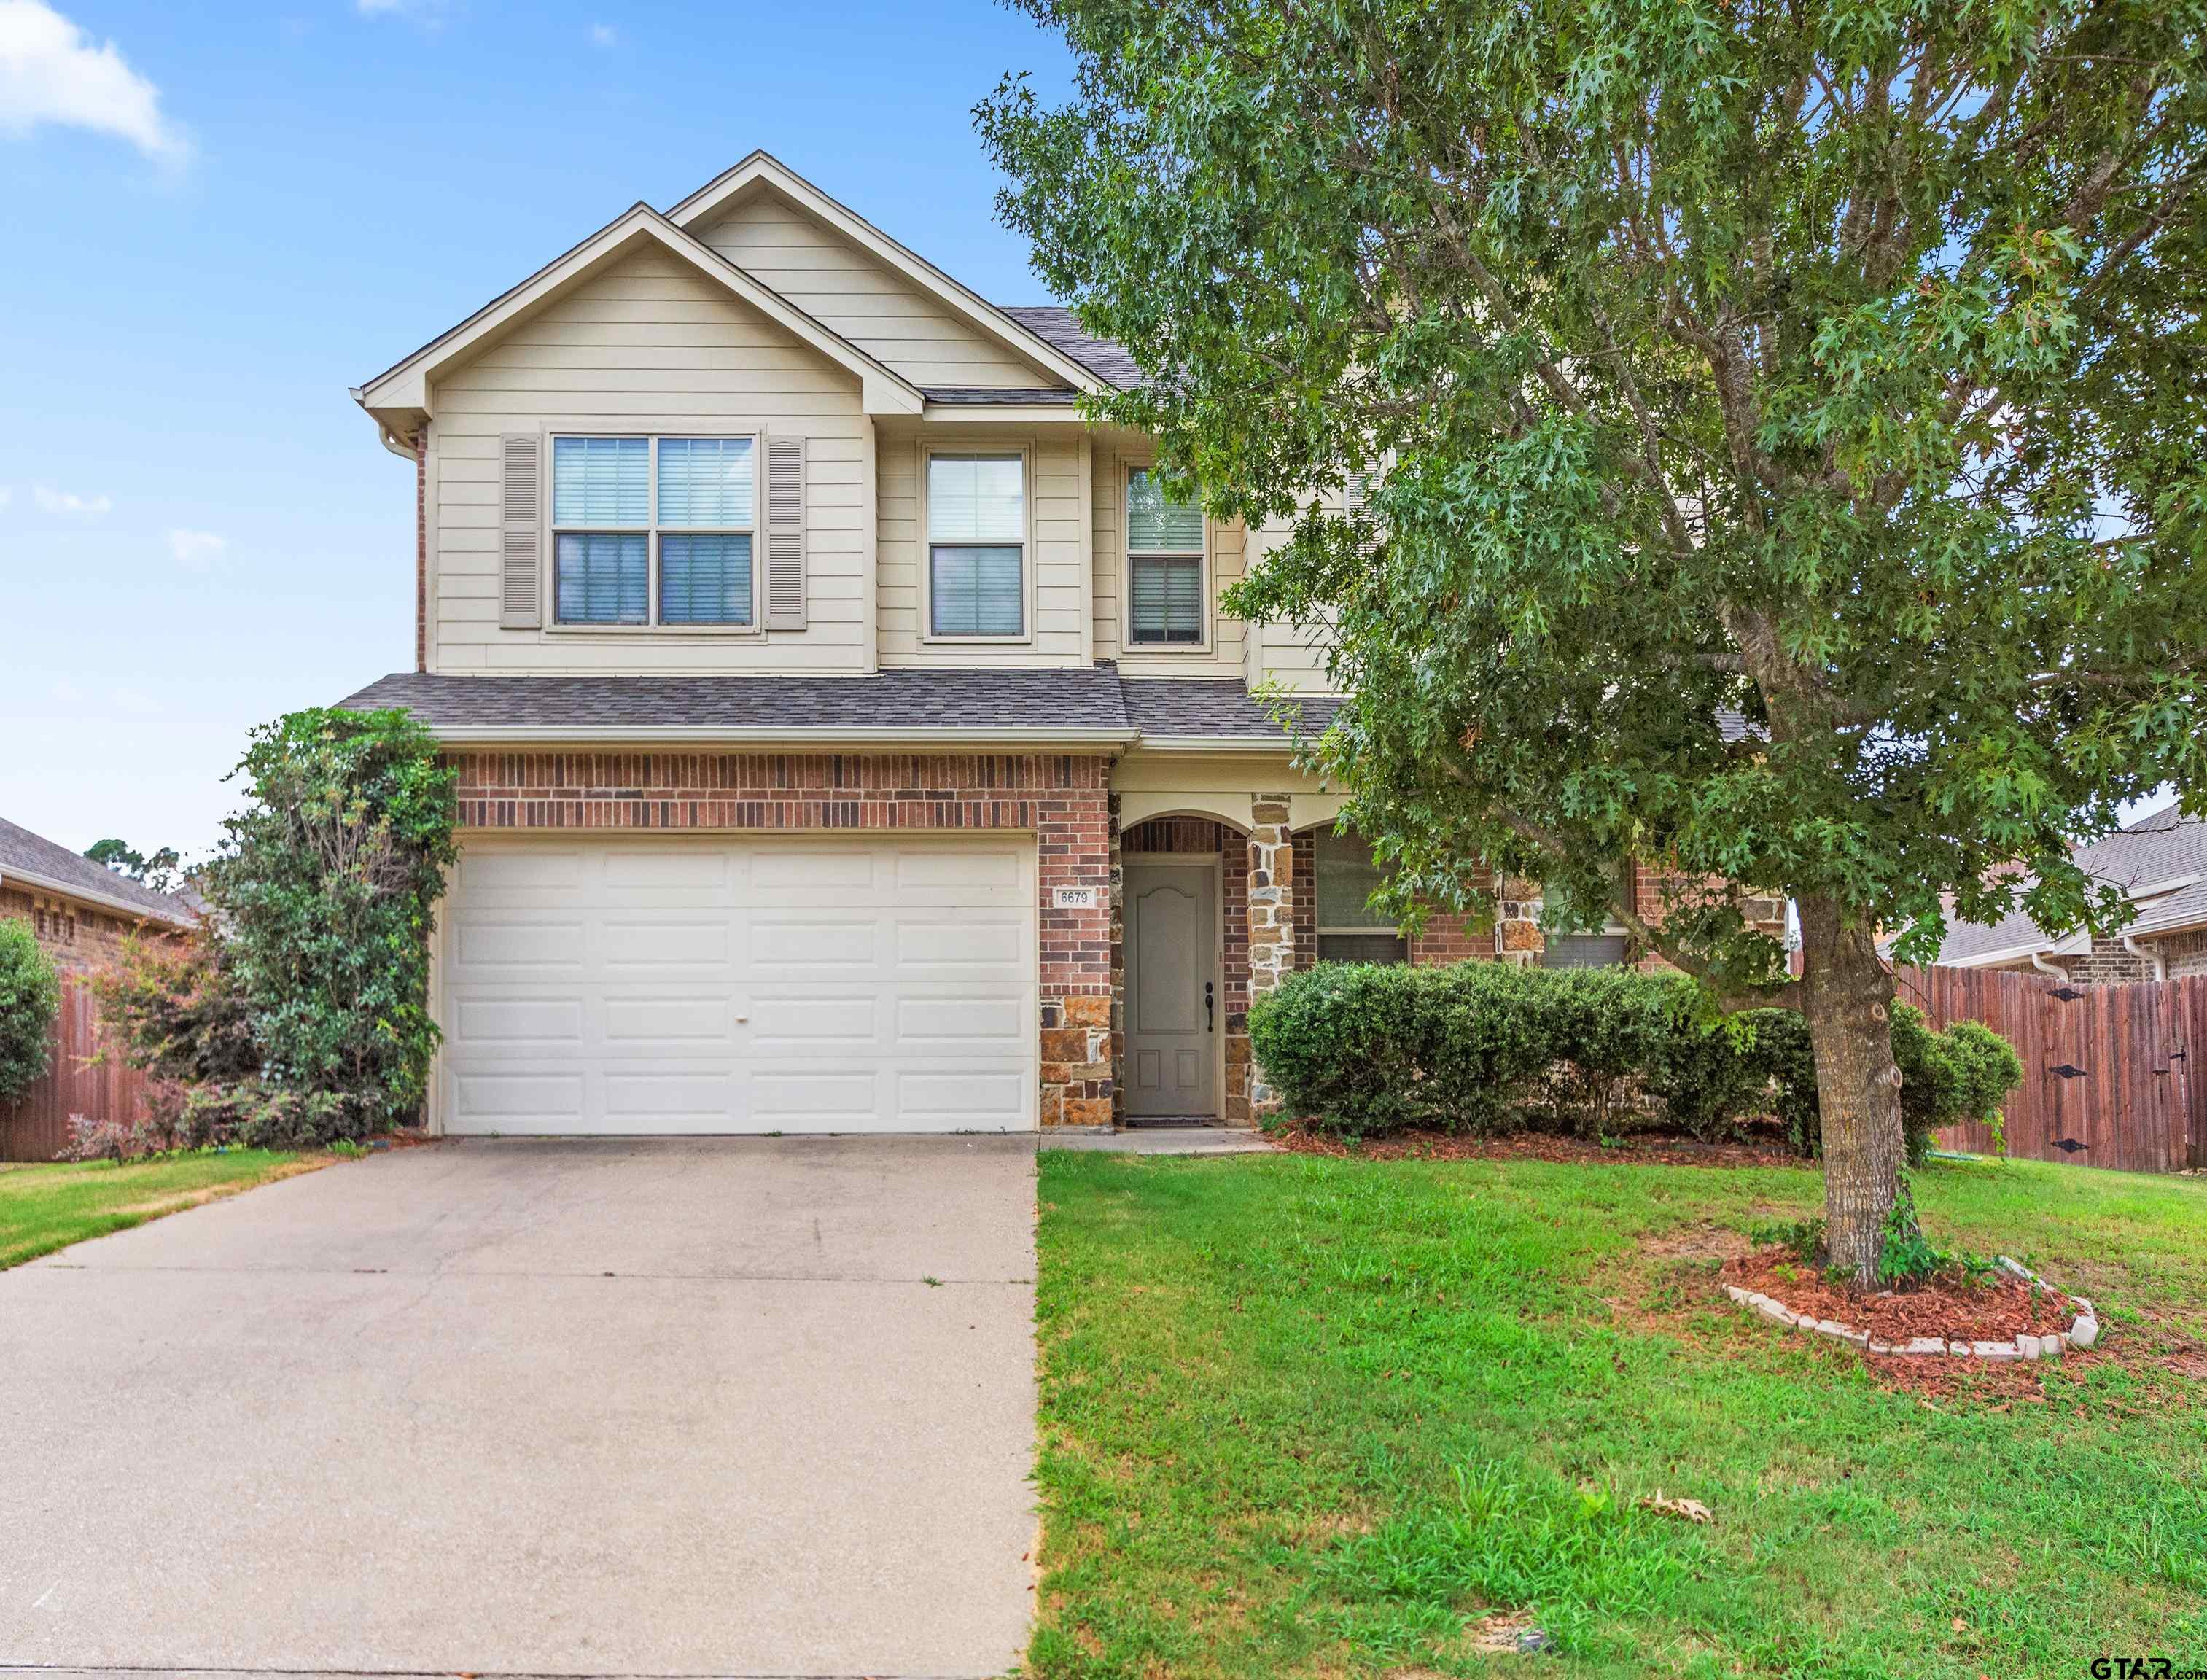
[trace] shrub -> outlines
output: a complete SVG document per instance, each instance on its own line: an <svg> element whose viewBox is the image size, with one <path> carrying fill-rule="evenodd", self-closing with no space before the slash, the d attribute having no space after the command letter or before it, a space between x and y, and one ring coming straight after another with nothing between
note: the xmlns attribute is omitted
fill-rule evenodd
<svg viewBox="0 0 2207 1680"><path fill-rule="evenodd" d="M439 1035L428 1007L428 942L453 849L455 774L440 761L434 738L403 712L309 709L255 730L240 768L249 794L245 809L227 821L228 845L203 877L222 931L224 977L242 1001L265 1090L254 1103L252 1126L277 1132L356 1136L418 1110Z"/></svg>
<svg viewBox="0 0 2207 1680"><path fill-rule="evenodd" d="M1720 1136L1749 1114L1774 1113L1798 1153L1814 1155L1820 1145L1815 1060L1807 1021L1797 1012L1770 1007L1714 1019L1700 988L1687 977L1618 969L1552 971L1474 961L1441 968L1328 964L1289 977L1252 1007L1249 1021L1253 1057L1295 1115L1346 1134L1374 1135L1414 1125L1481 1133L1529 1123L1594 1139L1659 1119L1703 1139ZM2021 1063L2005 1040L1975 1021L1935 1032L1917 1009L1898 1006L1892 1026L1911 1160L1920 1161L1936 1128L1991 1117L2021 1077Z"/></svg>
<svg viewBox="0 0 2207 1680"><path fill-rule="evenodd" d="M230 1083L259 1076L262 1056L252 1032L249 1011L228 965L225 946L203 924L184 936L125 941L118 960L88 979L103 1020L127 1061L158 1080L191 1085Z"/></svg>
<svg viewBox="0 0 2207 1680"><path fill-rule="evenodd" d="M2007 1096L2023 1079L2022 1062L2008 1042L1980 1022L1964 1020L1941 1031L1932 1028L1920 1009L1902 1003L1893 1009L1890 1031L1895 1060L1902 1076L1901 1106L1908 1160L1921 1165L1938 1130L1959 1123L1993 1123ZM1821 1146L1814 1055L1807 1020L1794 1011L1767 1009L1749 1012L1742 1018L1755 1034L1749 1056L1773 1086L1772 1103L1797 1153L1812 1157Z"/></svg>
<svg viewBox="0 0 2207 1680"><path fill-rule="evenodd" d="M53 964L23 923L0 920L0 1102L13 1100L48 1070L51 1055L51 1034L59 1006L59 981Z"/></svg>
<svg viewBox="0 0 2207 1680"><path fill-rule="evenodd" d="M1727 1126L1754 1097L1753 1077L1723 1027L1707 1019L1696 986L1684 977L1613 970L1552 971L1476 961L1438 968L1331 964L1288 977L1250 1013L1253 1054L1295 1114L1341 1133L1373 1135L1416 1124L1483 1133L1533 1121L1593 1137L1610 1133L1652 1106L1704 1136Z"/></svg>

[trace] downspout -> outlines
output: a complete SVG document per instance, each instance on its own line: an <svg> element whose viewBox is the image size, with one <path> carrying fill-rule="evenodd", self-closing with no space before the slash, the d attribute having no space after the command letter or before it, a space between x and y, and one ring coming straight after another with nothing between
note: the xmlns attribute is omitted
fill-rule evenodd
<svg viewBox="0 0 2207 1680"><path fill-rule="evenodd" d="M2034 949L2031 954L2031 961L2034 968L2066 983L2071 978L2065 971L2048 962L2043 953Z"/></svg>
<svg viewBox="0 0 2207 1680"><path fill-rule="evenodd" d="M2167 977L2165 960L2159 955L2141 949L2136 942L2136 936L2126 930L2118 936L2123 948L2130 954L2150 965L2156 982L2166 982Z"/></svg>

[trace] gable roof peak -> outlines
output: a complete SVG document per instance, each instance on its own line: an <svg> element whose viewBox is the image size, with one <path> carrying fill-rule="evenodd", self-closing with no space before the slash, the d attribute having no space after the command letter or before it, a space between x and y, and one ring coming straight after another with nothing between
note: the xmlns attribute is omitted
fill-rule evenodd
<svg viewBox="0 0 2207 1680"><path fill-rule="evenodd" d="M1076 356L1013 313L987 301L762 148L756 149L670 208L667 214L673 224L688 230L754 187L774 192L937 299L982 332L1079 391L1098 391L1109 383Z"/></svg>

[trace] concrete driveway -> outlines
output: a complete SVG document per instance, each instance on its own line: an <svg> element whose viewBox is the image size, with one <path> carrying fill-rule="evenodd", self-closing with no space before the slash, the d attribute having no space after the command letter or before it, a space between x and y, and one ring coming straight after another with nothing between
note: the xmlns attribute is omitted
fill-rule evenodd
<svg viewBox="0 0 2207 1680"><path fill-rule="evenodd" d="M1017 1139L451 1143L341 1165L75 1248L0 1276L0 1665L320 1671L939 1677L996 1675L1020 1653L1031 1604L1034 1145Z"/></svg>

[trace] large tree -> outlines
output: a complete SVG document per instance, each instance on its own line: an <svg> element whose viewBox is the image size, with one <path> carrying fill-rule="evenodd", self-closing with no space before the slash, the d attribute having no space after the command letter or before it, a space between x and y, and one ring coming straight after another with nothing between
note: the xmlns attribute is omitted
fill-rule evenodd
<svg viewBox="0 0 2207 1680"><path fill-rule="evenodd" d="M977 114L1009 187L1001 207L1088 327L1128 346L1149 381L1096 407L1158 438L1163 460L1223 516L1290 523L1293 534L1229 600L1241 614L1329 625L1347 708L1315 752L1353 791L1352 818L1396 863L1403 892L1474 908L1497 871L1539 879L1558 924L1618 918L1724 997L1767 989L1780 954L1737 910L1749 888L1797 900L1823 1124L1832 1257L1868 1276L1894 1214L1903 1136L1880 934L1928 959L1950 913L1983 921L2022 900L2050 929L2111 920L2119 907L2069 864L2072 846L2108 831L2121 804L2168 780L2207 799L2201 668L2207 645L2207 373L2201 199L2207 158L2207 8L2198 0L1020 0L1071 44L1078 79L1055 108L1014 77ZM1693 882L1660 917L1618 897L1628 858Z"/></svg>

